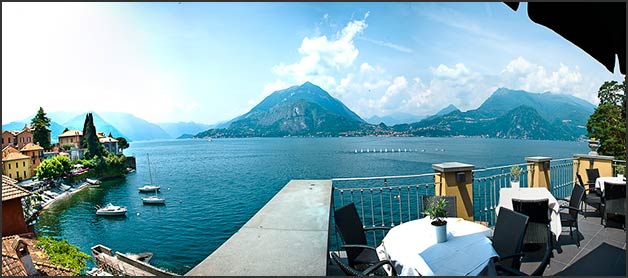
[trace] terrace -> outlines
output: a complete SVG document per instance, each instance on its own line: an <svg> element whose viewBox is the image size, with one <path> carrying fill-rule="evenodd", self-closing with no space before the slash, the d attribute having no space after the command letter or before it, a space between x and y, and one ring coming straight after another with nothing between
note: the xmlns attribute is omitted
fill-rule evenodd
<svg viewBox="0 0 628 278"><path fill-rule="evenodd" d="M356 178L339 178L328 180L291 181L237 232L221 246L185 275L280 275L341 276L345 275L329 257L333 251L346 261L346 253L338 247L341 243L334 221L334 210L348 203L354 203L364 227L395 226L424 217L422 196L456 196L457 216L492 228L495 224L500 189L510 187L510 165L475 170L473 165L455 162L433 164L434 173L403 176ZM565 226L554 246L549 266L544 271L543 276L564 275L616 275L625 276L626 234L621 225L611 222L607 228L601 225L600 215L590 206L587 215L579 215L579 248ZM572 158L554 159L547 157L525 157L526 163L516 165L522 168L520 175L520 188L546 188L558 200L569 199L578 173L586 178L585 169L598 168L602 176L614 176L620 167L625 168L625 161L614 160L613 157L584 154L575 154ZM370 246L379 246L385 233L369 233L367 239ZM530 274L540 263L522 263L521 271Z"/></svg>

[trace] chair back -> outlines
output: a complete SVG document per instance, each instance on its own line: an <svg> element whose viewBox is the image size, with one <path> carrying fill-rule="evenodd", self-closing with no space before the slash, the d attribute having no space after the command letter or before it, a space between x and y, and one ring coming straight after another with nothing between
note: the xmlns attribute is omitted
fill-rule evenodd
<svg viewBox="0 0 628 278"><path fill-rule="evenodd" d="M521 213L530 217L529 222L540 223L545 224L549 224L550 220L549 207L549 201L547 198L536 200L524 200L512 198L512 202L514 211Z"/></svg>
<svg viewBox="0 0 628 278"><path fill-rule="evenodd" d="M596 184L595 183L596 179L600 177L599 170L600 169L594 168L592 169L586 169L587 179L588 177L588 183Z"/></svg>
<svg viewBox="0 0 628 278"><path fill-rule="evenodd" d="M604 182L604 199L605 201L617 199L625 199L626 197L626 183L621 183L607 182L608 181Z"/></svg>
<svg viewBox="0 0 628 278"><path fill-rule="evenodd" d="M336 229L339 233L344 244L359 244L366 245L367 241L363 226L354 203L350 203L334 211L334 217ZM349 262L351 264L360 253L360 250L353 248L346 249Z"/></svg>
<svg viewBox="0 0 628 278"><path fill-rule="evenodd" d="M422 195L423 209L425 210L432 203L434 199L438 200L441 199L445 199L447 204L445 208L445 209L447 213L447 217L457 217L456 198L455 196L430 196L424 195L423 197Z"/></svg>
<svg viewBox="0 0 628 278"><path fill-rule="evenodd" d="M585 189L583 186L579 185L575 185L572 191L570 199L569 204L570 207L579 208L583 199L584 195ZM578 210L574 209L569 209L569 214L576 219L577 219L578 214Z"/></svg>
<svg viewBox="0 0 628 278"><path fill-rule="evenodd" d="M516 212L504 207L500 207L493 234L492 243L493 247L500 257L513 255L521 252L525 233L528 223L529 217L523 214ZM507 266L517 269L520 267L520 257L514 257L505 260L501 260L500 263Z"/></svg>

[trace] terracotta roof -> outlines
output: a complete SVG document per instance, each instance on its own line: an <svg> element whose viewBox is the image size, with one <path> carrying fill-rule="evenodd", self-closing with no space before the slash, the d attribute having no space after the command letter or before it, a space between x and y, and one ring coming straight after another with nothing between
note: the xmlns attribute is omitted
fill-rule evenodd
<svg viewBox="0 0 628 278"><path fill-rule="evenodd" d="M20 131L10 130L4 130L3 133L9 133L13 136L17 135L19 132Z"/></svg>
<svg viewBox="0 0 628 278"><path fill-rule="evenodd" d="M3 153L7 152L5 153L19 153L19 151L15 148L9 145L2 149Z"/></svg>
<svg viewBox="0 0 628 278"><path fill-rule="evenodd" d="M9 152L2 159L2 161L7 161L23 159L28 159L31 157L22 154L18 152L19 153Z"/></svg>
<svg viewBox="0 0 628 278"><path fill-rule="evenodd" d="M20 151L27 151L40 150L44 150L42 149L44 148L39 145L31 143L29 143L25 145Z"/></svg>
<svg viewBox="0 0 628 278"><path fill-rule="evenodd" d="M26 276L27 274L12 246L16 241L20 240L26 244L35 268L41 273L47 276L71 276L74 271L63 267L55 266L50 263L48 255L42 249L35 247L38 241L30 236L26 236L12 235L14 236L2 237L2 276Z"/></svg>
<svg viewBox="0 0 628 278"><path fill-rule="evenodd" d="M105 138L106 136L105 137L104 132L98 132L96 133L98 138L100 139L101 138Z"/></svg>
<svg viewBox="0 0 628 278"><path fill-rule="evenodd" d="M3 202L9 200L17 198L21 198L27 196L31 194L30 192L16 185L16 181L4 175L2 175L2 200Z"/></svg>
<svg viewBox="0 0 628 278"><path fill-rule="evenodd" d="M61 133L63 134L58 135L58 137L65 137L76 136L76 135L83 136L82 131L76 130L68 130L68 131Z"/></svg>
<svg viewBox="0 0 628 278"><path fill-rule="evenodd" d="M105 138L101 138L99 139L100 143L114 143L119 141L111 137L107 137Z"/></svg>

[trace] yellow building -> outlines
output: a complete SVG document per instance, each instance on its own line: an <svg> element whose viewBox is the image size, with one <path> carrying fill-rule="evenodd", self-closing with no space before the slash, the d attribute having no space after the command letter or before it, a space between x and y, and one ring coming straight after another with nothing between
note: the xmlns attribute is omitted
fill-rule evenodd
<svg viewBox="0 0 628 278"><path fill-rule="evenodd" d="M31 164L31 157L24 155L14 148L9 146L4 148L2 152L2 174L19 181L33 177L33 172Z"/></svg>
<svg viewBox="0 0 628 278"><path fill-rule="evenodd" d="M77 130L69 130L59 135L58 134L58 138L59 146L63 147L64 145L71 144L75 146L76 148L80 148L81 147L81 143L82 137L83 135L81 131Z"/></svg>
<svg viewBox="0 0 628 278"><path fill-rule="evenodd" d="M37 144L30 143L26 145L19 151L23 154L31 158L31 176L35 175L34 171L44 159L44 148Z"/></svg>

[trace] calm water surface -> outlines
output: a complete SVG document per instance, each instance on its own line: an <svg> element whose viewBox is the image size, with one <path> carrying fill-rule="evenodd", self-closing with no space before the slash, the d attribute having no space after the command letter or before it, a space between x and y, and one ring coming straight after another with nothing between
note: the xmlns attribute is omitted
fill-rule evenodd
<svg viewBox="0 0 628 278"><path fill-rule="evenodd" d="M461 138L390 138L364 137L360 138L251 138L247 139L179 140L131 142L131 147L124 152L128 155L135 155L138 169L123 179L104 182L101 187L84 190L44 211L37 225L38 233L66 239L91 255L90 247L99 243L124 253L154 252L152 264L183 275L210 254L232 235L291 179L327 179L339 177L359 177L432 173L431 164L452 161L474 164L478 168L518 163L523 163L526 156L548 156L554 158L569 158L575 153L585 153L589 150L584 142L543 141ZM161 196L166 198L166 206L145 206L137 189L149 180L147 168L147 154L149 154L152 168L156 174L153 178L161 187ZM110 202L129 208L125 218L96 217L94 206L105 205ZM390 153L354 153L354 150L367 149L410 149L414 152Z"/></svg>

